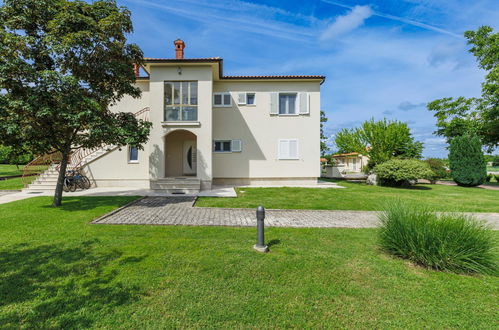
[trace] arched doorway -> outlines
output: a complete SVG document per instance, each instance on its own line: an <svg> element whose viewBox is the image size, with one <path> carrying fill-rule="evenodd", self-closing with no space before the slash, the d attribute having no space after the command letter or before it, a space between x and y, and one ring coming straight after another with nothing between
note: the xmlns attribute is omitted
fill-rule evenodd
<svg viewBox="0 0 499 330"><path fill-rule="evenodd" d="M165 177L197 176L197 139L196 135L189 131L185 130L176 130L171 132L165 136Z"/></svg>

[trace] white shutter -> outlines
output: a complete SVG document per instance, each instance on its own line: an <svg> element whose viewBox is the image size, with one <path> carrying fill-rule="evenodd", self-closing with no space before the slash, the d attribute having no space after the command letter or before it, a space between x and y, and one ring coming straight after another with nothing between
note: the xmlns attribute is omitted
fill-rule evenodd
<svg viewBox="0 0 499 330"><path fill-rule="evenodd" d="M278 149L278 159L288 159L289 157L289 140L279 140Z"/></svg>
<svg viewBox="0 0 499 330"><path fill-rule="evenodd" d="M242 144L241 140L232 140L231 143L231 151L234 152L241 152L242 150Z"/></svg>
<svg viewBox="0 0 499 330"><path fill-rule="evenodd" d="M299 93L299 113L302 114L309 114L309 93L304 92L300 92L302 93Z"/></svg>
<svg viewBox="0 0 499 330"><path fill-rule="evenodd" d="M298 140L296 139L292 140L289 140L289 159L298 159Z"/></svg>
<svg viewBox="0 0 499 330"><path fill-rule="evenodd" d="M278 102L279 98L278 93L270 93L270 114L278 114L279 112L279 106Z"/></svg>
<svg viewBox="0 0 499 330"><path fill-rule="evenodd" d="M238 93L238 105L246 105L247 103L247 94L245 93Z"/></svg>

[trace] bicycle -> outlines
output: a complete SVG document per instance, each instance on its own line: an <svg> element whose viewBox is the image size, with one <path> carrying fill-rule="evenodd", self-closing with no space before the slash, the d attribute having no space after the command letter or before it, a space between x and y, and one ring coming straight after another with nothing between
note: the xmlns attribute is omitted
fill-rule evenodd
<svg viewBox="0 0 499 330"><path fill-rule="evenodd" d="M68 170L65 178L64 183L63 190L67 192L71 191L72 192L76 191L78 187L82 189L88 189L91 187L91 183L89 179L84 175L82 174L80 169L77 169L73 170Z"/></svg>

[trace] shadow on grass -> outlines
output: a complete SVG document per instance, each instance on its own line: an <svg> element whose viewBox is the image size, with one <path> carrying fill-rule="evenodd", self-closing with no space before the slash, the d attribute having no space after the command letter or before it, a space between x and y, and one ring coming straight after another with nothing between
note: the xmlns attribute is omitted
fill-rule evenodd
<svg viewBox="0 0 499 330"><path fill-rule="evenodd" d="M44 205L41 207L45 208L56 209L64 211L81 211L94 209L103 206L109 207L110 206L114 206L118 207L133 201L135 197L136 200L140 196L86 196L78 197L63 197L61 206L57 208L54 207L50 204Z"/></svg>
<svg viewBox="0 0 499 330"><path fill-rule="evenodd" d="M116 307L133 302L139 298L140 293L137 287L123 284L116 280L119 271L111 267L113 263L121 264L141 261L143 257L129 257L121 259L121 252L111 250L104 252L96 251L94 245L99 244L97 240L83 242L73 248L54 244L42 245L34 247L24 244L16 245L0 251L0 324L9 327L16 327L20 324L28 328L87 328L93 325L95 315L112 311Z"/></svg>
<svg viewBox="0 0 499 330"><path fill-rule="evenodd" d="M276 245L280 244L282 242L278 239L275 239L268 241L267 245L269 248Z"/></svg>

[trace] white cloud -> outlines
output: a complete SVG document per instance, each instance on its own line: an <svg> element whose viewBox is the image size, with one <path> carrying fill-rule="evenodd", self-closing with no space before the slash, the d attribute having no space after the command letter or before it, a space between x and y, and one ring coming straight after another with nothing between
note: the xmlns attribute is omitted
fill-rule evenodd
<svg viewBox="0 0 499 330"><path fill-rule="evenodd" d="M335 21L327 27L320 37L321 40L328 40L351 31L364 24L364 21L368 18L373 15L372 9L368 6L354 6L350 12L343 16L337 17Z"/></svg>

